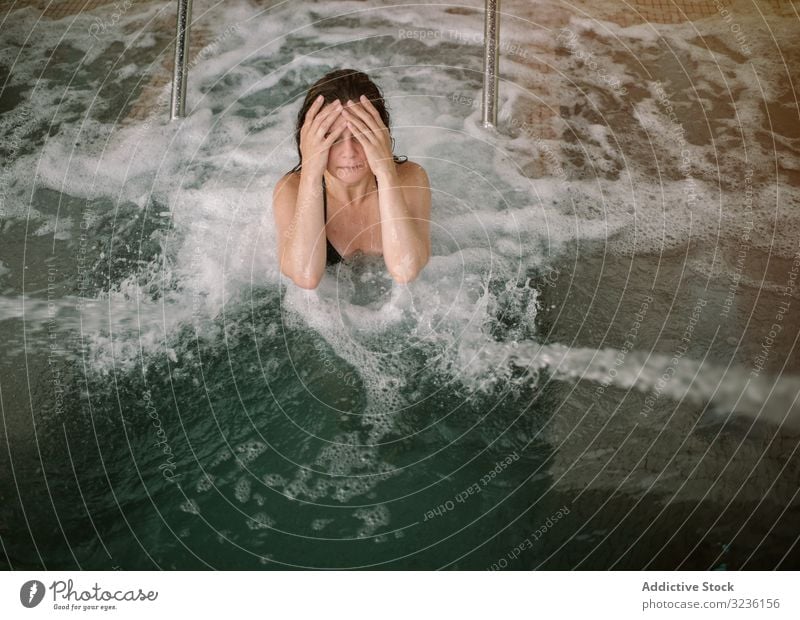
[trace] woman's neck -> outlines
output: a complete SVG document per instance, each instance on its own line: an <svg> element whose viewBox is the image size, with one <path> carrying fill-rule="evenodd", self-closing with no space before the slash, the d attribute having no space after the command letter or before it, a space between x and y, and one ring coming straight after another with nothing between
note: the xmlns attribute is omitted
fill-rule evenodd
<svg viewBox="0 0 800 620"><path fill-rule="evenodd" d="M323 172L325 179L326 187L336 200L342 204L346 205L351 204L356 206L362 203L374 193L377 189L377 185L374 176L371 172L358 182L350 184L345 183L326 170Z"/></svg>

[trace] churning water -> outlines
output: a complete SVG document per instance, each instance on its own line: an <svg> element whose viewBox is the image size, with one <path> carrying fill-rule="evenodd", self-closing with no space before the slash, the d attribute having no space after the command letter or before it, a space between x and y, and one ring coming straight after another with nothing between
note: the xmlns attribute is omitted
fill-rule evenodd
<svg viewBox="0 0 800 620"><path fill-rule="evenodd" d="M482 2L428 6L388 2L214 3L195 0L194 20L205 47L192 50L186 120L166 122L169 39L173 3L136 3L53 21L28 8L10 13L0 28L1 215L0 264L3 442L0 452L0 563L9 568L645 568L798 568L800 369L797 355L800 251L800 118L792 69L800 60L797 20L770 16L743 2L691 24L622 27L544 3L504 2L498 131L479 128L482 50ZM296 163L292 125L305 90L321 75L339 66L363 69L384 89L398 151L424 166L431 180L433 258L408 288L393 284L380 258L331 266L318 290L308 292L280 279L270 198L275 180Z"/></svg>

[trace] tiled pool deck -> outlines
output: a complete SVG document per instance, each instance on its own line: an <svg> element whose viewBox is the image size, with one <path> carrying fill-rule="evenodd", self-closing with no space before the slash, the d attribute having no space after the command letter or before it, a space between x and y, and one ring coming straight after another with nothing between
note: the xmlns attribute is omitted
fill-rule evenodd
<svg viewBox="0 0 800 620"><path fill-rule="evenodd" d="M558 28L567 24L572 16L612 22L625 26L647 23L658 24L675 24L710 17L733 4L732 0L603 0L572 0L560 6L549 3L540 9L534 1L522 5L531 12L526 18L551 28ZM10 27L14 20L14 12L26 7L33 7L46 19L60 19L105 6L109 12L125 10L133 4L156 3L165 7L152 26L166 33L174 32L177 2L156 0L0 0L0 28ZM173 52L169 50L164 53L160 68L154 71L135 102L128 111L125 121L138 120L158 114L167 114L167 103L164 97L164 88L172 79ZM542 101L551 103L532 111L528 122L539 128L541 137L554 137L550 121L558 108L557 93L548 93L547 85L533 85ZM223 4L215 6L216 13L200 15L194 10L189 58L197 58L201 50L212 42L210 23L225 9ZM766 14L800 18L800 0L754 0L751 10ZM549 63L532 60L541 74L551 73L552 69ZM517 2L500 5L502 10L513 12L521 5ZM542 59L555 52L554 47L550 49L537 49L537 55ZM454 5L453 12L465 13L471 10ZM267 0L250 0L255 5L272 3Z"/></svg>
<svg viewBox="0 0 800 620"><path fill-rule="evenodd" d="M731 0L626 0L607 0L599 1L577 0L568 4L585 12L587 16L612 21L624 25L648 22L663 23L678 23L703 18L714 14L722 7L731 6ZM4 0L0 0L0 16L5 16L8 12L27 7L33 7L42 12L44 18L58 19L107 5L123 6L126 0ZM753 0L760 10L766 13L790 16L800 16L800 3L796 0ZM136 4L140 5L146 2L157 2L164 3L163 0L135 0ZM251 0L255 4L270 4L265 1ZM178 5L174 0L171 4ZM129 4L134 0L127 0ZM566 3L564 10L568 10Z"/></svg>

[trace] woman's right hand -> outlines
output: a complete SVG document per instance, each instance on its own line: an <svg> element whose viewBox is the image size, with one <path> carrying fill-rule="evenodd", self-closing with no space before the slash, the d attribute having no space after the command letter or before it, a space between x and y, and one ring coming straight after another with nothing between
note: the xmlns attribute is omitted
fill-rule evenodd
<svg viewBox="0 0 800 620"><path fill-rule="evenodd" d="M300 134L300 148L303 168L312 172L322 174L327 166L328 153L331 145L337 140L346 127L346 121L343 116L341 102L337 100L323 107L324 98L320 95L307 111Z"/></svg>

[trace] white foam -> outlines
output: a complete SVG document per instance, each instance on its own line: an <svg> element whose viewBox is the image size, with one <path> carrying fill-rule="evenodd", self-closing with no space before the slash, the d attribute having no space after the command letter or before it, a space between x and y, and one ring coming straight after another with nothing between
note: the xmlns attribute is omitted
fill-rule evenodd
<svg viewBox="0 0 800 620"><path fill-rule="evenodd" d="M250 500L252 484L250 478L246 477L241 477L236 483L234 487L234 495L237 500L242 503L245 503Z"/></svg>
<svg viewBox="0 0 800 620"><path fill-rule="evenodd" d="M248 527L253 530L268 530L273 529L277 521L265 513L260 512L255 514L246 521Z"/></svg>

